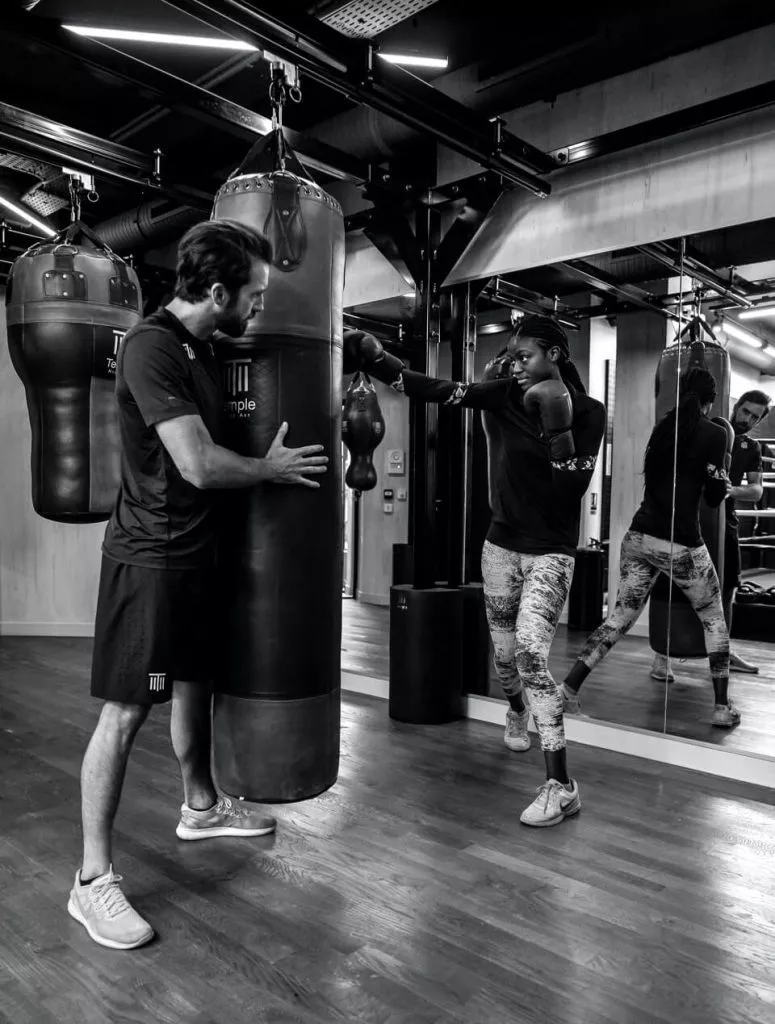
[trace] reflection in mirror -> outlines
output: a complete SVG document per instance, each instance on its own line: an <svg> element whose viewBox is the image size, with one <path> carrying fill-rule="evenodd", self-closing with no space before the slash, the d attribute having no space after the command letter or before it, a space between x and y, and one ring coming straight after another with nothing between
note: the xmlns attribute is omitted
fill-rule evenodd
<svg viewBox="0 0 775 1024"><path fill-rule="evenodd" d="M622 541L644 502L644 461L652 431L676 404L679 333L682 371L687 370L694 344L703 344L703 358L716 388L704 420L722 417L735 426L731 479L739 523L741 582L734 593L732 624L733 669L759 668L759 672L732 671L730 693L743 718L733 729L713 726L715 699L702 627L688 604L669 589L670 560L656 581L653 599L639 610L629 630L585 679L579 697L583 715L626 726L665 731L701 740L736 745L751 752L762 750L775 722L772 677L775 603L775 462L763 462L763 480L758 482L753 438L775 438L775 420L739 401L749 390L775 397L775 318L766 320L768 291L775 297L775 262L750 266L745 256L747 229L693 236L686 244L682 275L680 239L519 272L478 283L472 380L482 381L488 365L506 350L515 320L538 311L553 315L566 332L572 357L588 393L605 406L605 434L588 489L583 497L573 584L551 648L549 670L560 684L571 676L592 635L613 610L622 567ZM389 590L391 583L412 581L409 525L411 452L409 402L376 383L386 423L386 441L374 456L379 485L358 501L346 494L346 593L357 599L345 610L344 669L388 678ZM488 456L487 417L476 411L470 419L471 474L467 521L469 555L465 581L481 587L481 552L491 519L492 455ZM450 482L458 466L448 454L460 438L460 409L440 412L436 437L436 580L443 583L458 525L450 505ZM414 300L408 293L348 308L348 316L368 321L389 348L409 358L397 335L410 336ZM725 568L730 507L723 499L714 510L704 498L700 503L701 537L715 565ZM466 665L466 690L504 700L485 624L481 642L487 655ZM443 322L437 376L453 379L453 353ZM673 474L668 474L668 496L660 496L662 518L673 519ZM682 460L684 446L679 426L666 447L668 469L677 439ZM754 225L760 257L762 239L774 236ZM656 536L665 529L652 521L645 524ZM729 616L730 587L722 590ZM675 480L679 497L689 485Z"/></svg>

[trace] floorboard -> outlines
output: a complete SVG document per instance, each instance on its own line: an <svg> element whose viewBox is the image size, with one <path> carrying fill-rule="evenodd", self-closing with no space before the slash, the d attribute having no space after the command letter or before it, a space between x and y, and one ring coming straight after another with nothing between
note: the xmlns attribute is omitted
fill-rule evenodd
<svg viewBox="0 0 775 1024"><path fill-rule="evenodd" d="M181 792L168 737L169 707L156 709L138 737L117 822L117 865L131 899L157 928L159 938L142 950L122 954L97 947L64 910L79 854L78 777L81 757L99 709L88 696L89 640L2 637L0 657L0 1022L12 1024L308 1024L345 1021L354 1024L770 1024L775 1017L775 799L771 792L584 747L571 751L585 806L576 818L555 829L528 830L517 819L541 778L539 752L515 755L502 746L500 729L468 720L433 728L391 722L384 702L347 696L344 702L341 770L337 785L317 799L276 808L280 826L275 837L184 844L173 836Z"/></svg>
<svg viewBox="0 0 775 1024"><path fill-rule="evenodd" d="M759 676L735 674L731 675L730 694L741 712L742 722L735 730L717 729L711 723L713 704L709 671L705 658L674 662L675 682L666 686L650 678L653 655L646 638L626 636L588 678L582 690L583 712L594 718L620 725L664 732L666 714L668 734L715 744L752 754L775 755L775 644L735 641L734 646L745 658L760 666ZM343 606L342 668L348 671L383 679L389 679L389 608L345 600ZM587 638L587 632L569 629L560 625L550 655L550 669L556 679L562 679L572 665ZM503 698L500 684L491 668L489 695Z"/></svg>

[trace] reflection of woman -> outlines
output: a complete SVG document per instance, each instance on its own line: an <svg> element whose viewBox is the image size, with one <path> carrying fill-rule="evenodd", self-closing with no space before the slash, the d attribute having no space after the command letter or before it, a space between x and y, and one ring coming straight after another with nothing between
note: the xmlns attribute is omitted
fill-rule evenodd
<svg viewBox="0 0 775 1024"><path fill-rule="evenodd" d="M511 707L507 713L506 744L515 751L528 749L527 722L532 710L545 758L547 779L535 800L520 817L523 823L535 826L555 825L580 808L578 785L567 774L561 691L548 670L548 654L572 578L579 529L581 502L590 482L605 425L605 407L587 395L569 356L568 340L561 328L548 317L525 317L510 341L507 360L501 360L493 379L471 385L430 378L406 369L392 356L366 366L368 372L415 399L488 411L489 428L489 470L492 519L482 554L482 569L487 616L494 647L496 670ZM530 709L523 703L523 685L528 690Z"/></svg>
<svg viewBox="0 0 775 1024"><path fill-rule="evenodd" d="M729 642L717 574L700 532L699 505L702 494L710 507L718 507L726 496L729 484L724 466L728 442L727 430L707 418L716 396L716 381L707 370L695 368L682 376L679 405L666 414L654 428L647 447L644 461L645 497L622 541L619 585L615 607L605 622L591 635L563 685L564 706L567 713L579 713L580 705L577 695L584 679L637 620L660 572L670 574L671 553L673 580L686 596L702 623L715 694L714 725L730 728L740 722L740 713L728 702ZM673 478L675 434L676 429L678 457L675 478L675 509L673 515Z"/></svg>

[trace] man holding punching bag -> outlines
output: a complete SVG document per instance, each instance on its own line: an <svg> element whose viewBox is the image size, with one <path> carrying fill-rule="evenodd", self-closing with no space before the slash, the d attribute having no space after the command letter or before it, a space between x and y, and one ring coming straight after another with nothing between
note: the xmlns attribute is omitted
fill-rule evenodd
<svg viewBox="0 0 775 1024"><path fill-rule="evenodd" d="M181 768L184 796L177 832L179 839L194 840L222 836L259 836L274 831L276 820L255 810L238 808L217 793L211 773L211 689L217 638L214 634L215 494L220 489L246 488L265 483L320 487L314 476L327 471L321 444L291 449L282 444L289 427L284 422L263 458L243 457L218 444L224 395L213 349L218 333L234 338L242 336L252 318L261 312L272 260L271 245L261 233L234 221L214 220L192 227L179 244L175 298L127 333L118 352L116 382L122 450L120 490L104 539L92 665L92 694L105 702L82 764L81 780L84 850L67 908L99 944L117 949L132 949L151 940L154 930L126 901L113 871L112 830L131 746L152 705L171 700L171 740Z"/></svg>

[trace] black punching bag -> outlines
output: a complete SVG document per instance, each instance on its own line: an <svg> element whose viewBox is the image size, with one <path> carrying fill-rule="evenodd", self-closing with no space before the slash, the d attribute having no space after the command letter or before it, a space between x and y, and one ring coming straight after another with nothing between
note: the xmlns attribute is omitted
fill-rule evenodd
<svg viewBox="0 0 775 1024"><path fill-rule="evenodd" d="M251 800L276 802L306 799L328 789L337 779L339 759L342 572L341 389L342 367L342 308L345 258L343 217L339 204L308 178L296 160L286 159L298 173L276 169L271 147L279 140L272 134L250 153L237 174L222 186L216 197L213 217L234 219L263 231L274 244L274 256L264 308L241 339L223 339L216 348L223 362L227 401L224 445L246 456L263 457L282 421L290 424L286 443L291 447L322 443L329 461L319 489L269 484L222 494L224 525L219 553L219 596L223 619L214 708L214 764L219 785L228 793Z"/></svg>
<svg viewBox="0 0 775 1024"><path fill-rule="evenodd" d="M6 294L8 340L13 366L24 384L32 435L31 452L32 504L42 518L60 522L91 523L109 519L119 486L120 446L115 395L116 356L121 339L141 318L141 296L136 273L96 237L86 226L77 221L54 239L36 244L16 260L9 273Z"/></svg>
<svg viewBox="0 0 775 1024"><path fill-rule="evenodd" d="M365 373L359 372L354 375L344 395L342 421L342 437L351 457L345 478L346 485L358 492L372 490L376 485L378 477L372 459L373 452L384 438L385 424L374 385Z"/></svg>
<svg viewBox="0 0 775 1024"><path fill-rule="evenodd" d="M723 347L715 342L705 341L681 346L680 374L695 366L709 370L715 378L717 389L716 399L711 411L711 417L728 416L731 368L729 355ZM670 656L685 658L706 656L704 636L700 622L688 601L678 587L673 584L672 597ZM660 574L652 592L649 608L649 635L651 648L659 654L667 654L668 603L670 598L669 579ZM678 344L665 348L658 365L655 386L656 416L657 423L676 403L676 375L678 371ZM725 516L724 502L713 510L701 499L700 508L701 531L723 587Z"/></svg>

